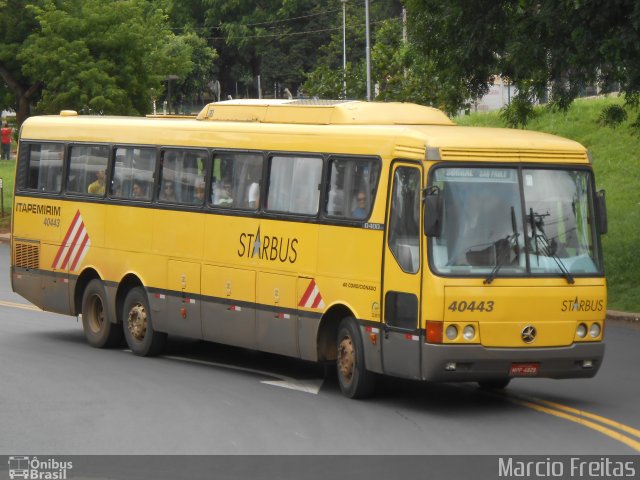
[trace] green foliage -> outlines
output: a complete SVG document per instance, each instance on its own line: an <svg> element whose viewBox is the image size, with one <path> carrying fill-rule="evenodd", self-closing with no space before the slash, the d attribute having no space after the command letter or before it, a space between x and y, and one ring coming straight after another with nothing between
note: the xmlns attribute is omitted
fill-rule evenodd
<svg viewBox="0 0 640 480"><path fill-rule="evenodd" d="M446 96L447 110L454 111L463 107L467 100L479 97L486 93L488 84L496 74L509 79L517 86L524 85L539 98L543 97L550 86L551 92L550 101L555 108L565 112L586 84L598 85L606 93L616 84L627 94L640 93L640 21L640 3L635 0L618 0L604 3L569 0L498 0L490 2L470 2L466 0L404 0L409 13L411 40L417 52L434 64L438 80L434 87L454 88L454 93Z"/></svg>
<svg viewBox="0 0 640 480"><path fill-rule="evenodd" d="M148 2L141 0L129 0L118 2L104 2L100 0L64 0L56 3L43 1L41 5L27 5L41 28L27 37L17 59L22 62L22 70L27 76L43 83L41 98L37 105L37 112L52 113L65 108L109 114L138 114L150 111L150 88L159 88L166 74L186 75L193 68L190 60L192 49L183 38L175 36L168 30L163 12L150 6Z"/></svg>
<svg viewBox="0 0 640 480"><path fill-rule="evenodd" d="M527 125L528 129L547 132L576 140L586 146L593 155L597 187L606 189L609 224L609 233L602 237L603 241L609 297L609 308L640 313L640 256L637 251L640 240L640 190L637 185L640 174L640 164L637 160L637 153L640 149L640 138L630 126L622 125L614 130L599 127L598 118L603 110L613 105L621 106L624 102L620 98L591 100L577 100L564 112L536 106L537 114ZM457 123L462 125L505 126L498 112L474 114L456 119Z"/></svg>
<svg viewBox="0 0 640 480"><path fill-rule="evenodd" d="M295 95L302 85L308 72L312 71L317 64L319 53L330 41L332 28L336 28L340 17L338 10L339 0L259 0L202 0L202 5L206 7L201 18L202 26L210 33L209 38L214 46L220 53L220 64L224 66L218 72L224 95L233 95L258 97L257 78L260 74L262 95L266 97L283 97L285 87Z"/></svg>
<svg viewBox="0 0 640 480"><path fill-rule="evenodd" d="M530 95L527 95L525 90L521 90L512 100L510 104L507 105L500 110L500 116L507 126L511 128L524 128L531 119L536 116L536 111L533 105L533 101Z"/></svg>
<svg viewBox="0 0 640 480"><path fill-rule="evenodd" d="M627 112L622 105L615 104L611 104L606 106L601 112L598 120L600 125L615 128L619 126L627 120L628 116Z"/></svg>
<svg viewBox="0 0 640 480"><path fill-rule="evenodd" d="M0 215L0 232L8 231L10 224L13 200L13 191L15 171L15 167L16 163L14 159L9 161L0 161L0 177L3 181L3 190L4 216Z"/></svg>
<svg viewBox="0 0 640 480"><path fill-rule="evenodd" d="M401 45L402 39L400 17L401 5L398 0L387 2L370 2L370 12L372 84L378 83L381 95L378 99L393 100L402 88L398 84L398 74L402 75L405 52ZM316 63L308 74L304 87L305 92L329 92L321 96L325 98L343 98L342 89L326 89L322 82L329 78L339 78L342 84L343 46L342 9L340 0L328 0L324 9L333 9L333 15L326 18L326 28L332 28L330 41L317 50ZM364 2L350 0L346 5L346 18L347 98L360 99L366 97L366 36Z"/></svg>
<svg viewBox="0 0 640 480"><path fill-rule="evenodd" d="M0 37L4 45L0 52L0 74L5 81L6 88L0 88L0 108L12 107L17 110L19 123L28 115L33 104L37 113L55 113L64 107L86 112L113 114L139 114L149 112L152 98L162 91L165 77L169 74L178 75L183 81L187 92L197 82L192 77L203 78L205 68L210 68L216 53L200 38L193 34L175 35L169 27L165 11L173 2L169 0L124 0L116 2L106 2L98 0L34 0L26 1L8 0L0 4Z"/></svg>

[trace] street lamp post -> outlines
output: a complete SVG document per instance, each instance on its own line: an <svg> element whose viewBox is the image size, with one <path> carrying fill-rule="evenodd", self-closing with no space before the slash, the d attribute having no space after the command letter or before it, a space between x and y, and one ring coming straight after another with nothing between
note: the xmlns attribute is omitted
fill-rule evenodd
<svg viewBox="0 0 640 480"><path fill-rule="evenodd" d="M342 5L343 9L343 97L346 101L347 95L346 72L346 4L348 0L341 0Z"/></svg>

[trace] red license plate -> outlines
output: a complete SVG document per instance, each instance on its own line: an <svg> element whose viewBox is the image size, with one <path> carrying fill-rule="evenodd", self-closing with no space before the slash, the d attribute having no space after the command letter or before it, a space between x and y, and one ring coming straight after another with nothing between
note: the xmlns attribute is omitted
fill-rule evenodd
<svg viewBox="0 0 640 480"><path fill-rule="evenodd" d="M529 377L538 376L539 372L539 363L512 363L510 370L510 377Z"/></svg>

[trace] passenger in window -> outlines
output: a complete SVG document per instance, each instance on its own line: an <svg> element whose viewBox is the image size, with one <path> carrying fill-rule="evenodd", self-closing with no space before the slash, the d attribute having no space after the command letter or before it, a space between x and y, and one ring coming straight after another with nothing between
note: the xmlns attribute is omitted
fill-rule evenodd
<svg viewBox="0 0 640 480"><path fill-rule="evenodd" d="M258 182L252 182L248 190L247 207L254 210L258 208L259 203L260 191L260 187Z"/></svg>
<svg viewBox="0 0 640 480"><path fill-rule="evenodd" d="M200 179L199 178L196 182L195 186L194 199L194 203L198 205L202 205L204 201L205 195L205 185L204 180Z"/></svg>
<svg viewBox="0 0 640 480"><path fill-rule="evenodd" d="M135 199L146 199L146 194L144 193L144 189L140 182L134 182L132 188L132 198Z"/></svg>
<svg viewBox="0 0 640 480"><path fill-rule="evenodd" d="M165 202L176 203L177 201L175 193L175 187L174 183L170 181L163 182L163 189L160 195L160 200Z"/></svg>
<svg viewBox="0 0 640 480"><path fill-rule="evenodd" d="M103 195L105 191L105 180L106 174L104 168L96 172L96 180L88 186L87 190L89 194L98 195Z"/></svg>
<svg viewBox="0 0 640 480"><path fill-rule="evenodd" d="M114 197L122 197L122 186L119 180L117 179L113 179L111 183L111 196Z"/></svg>
<svg viewBox="0 0 640 480"><path fill-rule="evenodd" d="M231 192L231 186L229 182L223 182L222 184L218 183L214 190L214 205L228 207L232 206L233 202L233 198Z"/></svg>
<svg viewBox="0 0 640 480"><path fill-rule="evenodd" d="M363 219L367 217L368 211L369 209L367 204L367 200L366 193L360 190L356 197L356 207L352 211L351 216L356 219Z"/></svg>

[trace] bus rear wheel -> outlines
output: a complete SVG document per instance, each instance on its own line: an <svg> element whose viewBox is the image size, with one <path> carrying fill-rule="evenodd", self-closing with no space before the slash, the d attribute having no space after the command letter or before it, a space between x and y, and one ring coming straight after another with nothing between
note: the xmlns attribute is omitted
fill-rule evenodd
<svg viewBox="0 0 640 480"><path fill-rule="evenodd" d="M342 320L338 329L337 346L337 374L340 387L343 394L350 398L364 398L369 396L373 393L375 385L375 378L374 374L366 369L364 361L364 348L355 318L349 317Z"/></svg>
<svg viewBox="0 0 640 480"><path fill-rule="evenodd" d="M127 344L134 354L141 356L154 356L161 353L166 342L167 334L155 331L153 325L150 308L145 290L141 287L136 287L129 291L124 301L123 316L123 326L124 334Z"/></svg>
<svg viewBox="0 0 640 480"><path fill-rule="evenodd" d="M110 348L118 346L122 343L123 335L122 329L116 324L110 321L107 312L107 299L105 289L101 280L97 279L93 279L88 284L84 291L82 301L82 318L83 328L86 340L91 346L99 348Z"/></svg>

